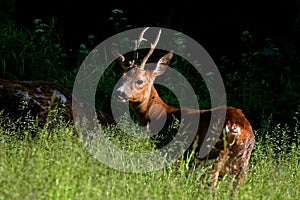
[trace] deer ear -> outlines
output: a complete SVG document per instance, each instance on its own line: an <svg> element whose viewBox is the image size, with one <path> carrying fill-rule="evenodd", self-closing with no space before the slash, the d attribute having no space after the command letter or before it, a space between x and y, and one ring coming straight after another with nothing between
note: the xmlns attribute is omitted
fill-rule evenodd
<svg viewBox="0 0 300 200"><path fill-rule="evenodd" d="M121 54L116 51L117 50L112 49L111 51L113 56L117 59L116 61L117 65L122 67L124 70L128 70L131 66L132 65L132 61L131 61L127 59Z"/></svg>
<svg viewBox="0 0 300 200"><path fill-rule="evenodd" d="M171 51L165 55L162 57L161 57L156 66L156 67L152 73L152 74L154 77L158 76L162 74L166 71L167 68L170 63L173 56L173 52Z"/></svg>

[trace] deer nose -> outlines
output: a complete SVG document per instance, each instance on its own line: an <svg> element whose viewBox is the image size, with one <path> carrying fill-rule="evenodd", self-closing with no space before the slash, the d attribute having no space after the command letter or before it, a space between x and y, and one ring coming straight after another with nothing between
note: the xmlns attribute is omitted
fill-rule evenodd
<svg viewBox="0 0 300 200"><path fill-rule="evenodd" d="M119 90L117 90L115 94L118 99L125 102L126 100L127 102L127 98L128 99L126 95L123 91Z"/></svg>

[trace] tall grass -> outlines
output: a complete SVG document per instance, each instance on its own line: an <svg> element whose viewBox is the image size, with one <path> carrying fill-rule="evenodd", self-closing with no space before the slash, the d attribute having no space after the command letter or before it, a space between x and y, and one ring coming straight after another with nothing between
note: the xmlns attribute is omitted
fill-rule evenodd
<svg viewBox="0 0 300 200"><path fill-rule="evenodd" d="M38 132L34 138L28 134L21 140L17 136L25 131L21 129L11 129L0 127L0 199L122 199L187 199L213 199L211 187L211 178L212 164L189 165L187 161L182 161L158 171L141 173L128 173L112 169L100 162L91 155L74 132L74 127L61 121L57 121L57 123L36 128L34 123L26 127L26 131L31 127ZM256 134L257 140L253 154L250 161L249 173L234 199L297 199L300 194L300 162L300 150L299 143L290 144L283 142L281 152L276 151L273 139L266 142L262 135L274 130L279 135L285 128L270 128L266 126L266 130L257 130ZM114 143L126 147L130 150L141 148L142 143L138 143L125 134L121 135L115 128L106 128L106 135ZM233 178L226 176L217 185L217 199L230 199ZM288 129L299 137L300 133L296 126ZM151 148L151 142L144 147Z"/></svg>

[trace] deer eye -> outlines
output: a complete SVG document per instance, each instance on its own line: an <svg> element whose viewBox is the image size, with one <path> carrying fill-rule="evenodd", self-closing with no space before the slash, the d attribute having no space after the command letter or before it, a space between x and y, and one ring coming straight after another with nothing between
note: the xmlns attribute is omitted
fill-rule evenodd
<svg viewBox="0 0 300 200"><path fill-rule="evenodd" d="M136 84L140 86L141 85L143 84L143 80L138 80L137 79Z"/></svg>

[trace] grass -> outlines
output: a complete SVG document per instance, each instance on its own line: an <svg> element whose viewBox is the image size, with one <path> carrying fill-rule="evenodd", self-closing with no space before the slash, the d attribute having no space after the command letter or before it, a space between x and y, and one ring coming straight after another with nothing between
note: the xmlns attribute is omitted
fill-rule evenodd
<svg viewBox="0 0 300 200"><path fill-rule="evenodd" d="M15 122L9 122L0 115L0 199L139 199L178 199L182 200L207 199L213 199L213 195L210 187L212 164L207 163L196 166L191 165L186 161L171 165L159 171L143 173L126 173L110 168L93 157L74 134L73 127L59 120L54 123L49 122L43 127L36 127L36 121L28 118ZM242 43L241 62L234 61L226 56L222 57L219 66L224 79L229 104L242 109L250 115L249 119L257 127L255 132L257 140L250 162L250 168L247 178L234 199L297 199L300 195L300 146L300 115L297 113L296 121L288 124L277 124L278 120L291 122L291 113L299 103L299 75L295 70L299 62L296 55L270 39L266 39L266 44L257 47L256 39L246 30L241 37ZM33 29L17 26L15 22L9 18L0 16L4 22L0 27L0 52L4 56L0 58L0 64L1 78L29 80L41 79L59 83L68 88L72 88L77 69L89 51L82 43L78 52L70 52L64 48L63 39L58 21L52 18L46 22L36 19L33 23ZM130 151L149 150L153 149L151 142L132 138L113 128L105 130L106 135L113 143ZM201 94L201 107L208 107L210 102L204 84L199 84L199 79L189 74L194 74L181 59L174 60L175 65L183 68L178 71L185 72L192 85L197 86L197 94ZM118 78L113 71L107 71L109 78L101 80L107 84L101 84L97 105L102 109L109 104L104 100L110 95L112 83ZM219 182L217 190L218 199L230 199L230 189L232 185L232 179L228 176ZM169 91L161 94L169 102L174 98ZM268 119L262 119L261 115L278 117L275 123ZM35 138L30 136L37 131ZM117 32L123 27L116 27Z"/></svg>
<svg viewBox="0 0 300 200"><path fill-rule="evenodd" d="M27 132L31 128L26 126L26 130L18 129L9 129L0 127L0 199L81 199L173 199L214 199L210 186L212 164L189 166L185 160L178 165L173 164L159 171L140 173L127 173L110 168L93 157L84 146L82 142L75 136L73 127L61 121L50 127L46 124L43 128L31 127L39 132L33 139ZM268 134L267 130L260 130L256 132L258 138L250 163L249 173L236 196L235 199L297 199L300 195L300 153L299 144L295 143L290 145L284 144L280 152L276 152L271 143L266 142L258 133ZM115 128L106 129L106 134L113 142L133 150L141 148L141 144L121 134ZM230 199L230 189L232 185L232 178L225 177L219 182L217 190L218 199ZM17 135L25 133L25 138L21 141ZM290 131L296 131L299 136L299 130L290 128ZM151 147L151 144L147 142L146 146ZM285 152L288 146L290 151ZM28 126L35 126L33 123Z"/></svg>

